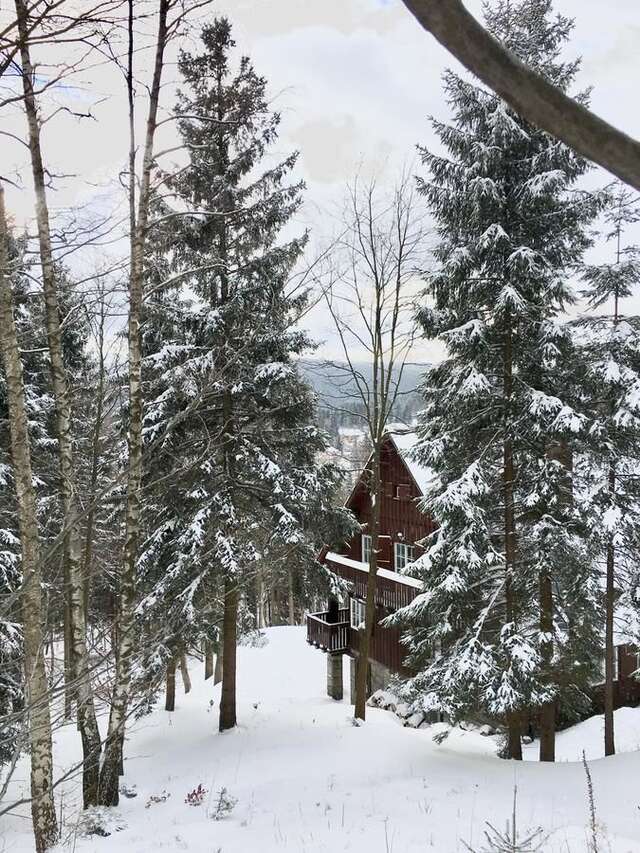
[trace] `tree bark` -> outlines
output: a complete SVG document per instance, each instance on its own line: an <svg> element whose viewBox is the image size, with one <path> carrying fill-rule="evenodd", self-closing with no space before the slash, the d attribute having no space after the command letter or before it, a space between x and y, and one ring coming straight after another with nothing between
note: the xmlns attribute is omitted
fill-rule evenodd
<svg viewBox="0 0 640 853"><path fill-rule="evenodd" d="M166 685L165 710L171 712L175 711L176 681L177 658L174 654L168 663L166 674Z"/></svg>
<svg viewBox="0 0 640 853"><path fill-rule="evenodd" d="M613 127L529 68L488 33L465 8L460 0L402 0L420 24L469 70L494 91L522 116L551 135L558 137L578 153L600 165L640 192L640 142Z"/></svg>
<svg viewBox="0 0 640 853"><path fill-rule="evenodd" d="M611 538L607 546L606 584L605 597L605 680L604 703L604 743L606 756L615 754L614 709L614 685L615 665L614 623L615 601L615 549ZM609 471L609 490L611 494L615 493L615 469L611 463Z"/></svg>
<svg viewBox="0 0 640 853"><path fill-rule="evenodd" d="M90 480L83 563L84 587L84 611L88 622L90 599L93 577L93 550L95 531L96 505L98 486L98 476L101 448L101 437L105 398L105 363L104 342L105 320L104 295L100 304L100 314L97 345L98 353L98 383L96 391L96 410L92 436Z"/></svg>
<svg viewBox="0 0 640 853"><path fill-rule="evenodd" d="M214 675L214 685L216 685L222 681L223 677L223 652L222 643L219 641L217 646L216 655Z"/></svg>
<svg viewBox="0 0 640 853"><path fill-rule="evenodd" d="M543 704L540 710L540 730L539 761L555 762L556 708L555 700ZM540 633L545 637L551 638L553 634L553 595L552 578L547 571L540 572L539 585L540 613ZM553 653L553 639L546 639L541 644L542 667L549 678L552 661Z"/></svg>
<svg viewBox="0 0 640 853"><path fill-rule="evenodd" d="M614 638L615 597L615 547L612 534L607 542L607 556L605 590L605 678L604 701L604 738L605 756L615 754L614 705L615 658L616 652ZM616 488L616 469L613 457L609 462L608 483L608 490L610 499L615 502ZM614 298L613 328L617 327L619 320L619 290L616 284ZM618 222L616 233L617 246L616 251L616 264L620 263L622 253L621 246L622 225ZM612 419L614 414L614 406L609 413Z"/></svg>
<svg viewBox="0 0 640 853"><path fill-rule="evenodd" d="M266 624L265 611L265 593L262 569L258 569L256 575L256 627L259 629L264 628Z"/></svg>
<svg viewBox="0 0 640 853"><path fill-rule="evenodd" d="M375 618L375 598L379 540L380 514L380 464L381 436L375 445L372 457L372 462L370 492L372 505L370 519L371 551L369 565L365 611L365 629L360 633L359 652L356 671L356 684L354 717L365 721L366 711L367 689L369 662L369 653Z"/></svg>
<svg viewBox="0 0 640 853"><path fill-rule="evenodd" d="M47 678L44 658L42 584L36 501L33 481L22 366L13 311L11 287L7 274L7 232L3 189L0 183L0 346L5 374L11 445L11 455L17 500L23 577L20 597L24 637L24 658L31 766L31 808L36 852L42 853L56 842L58 833L52 785L52 741Z"/></svg>
<svg viewBox="0 0 640 853"><path fill-rule="evenodd" d="M294 593L293 573L292 569L288 569L288 606L289 626L296 626L295 604Z"/></svg>
<svg viewBox="0 0 640 853"><path fill-rule="evenodd" d="M516 526L514 496L515 469L514 464L510 417L512 390L513 392L512 337L511 321L508 312L505 321L505 329L503 353L503 391L505 414L503 449L504 536L505 544L505 615L507 624L515 624L515 604L513 590L513 578L516 565L517 546L516 539ZM522 760L521 732L519 716L515 709L505 715L508 734L508 758Z"/></svg>
<svg viewBox="0 0 640 853"><path fill-rule="evenodd" d="M103 764L100 775L100 805L117 805L119 800L118 778L122 764L122 749L130 689L131 661L135 646L136 568L140 522L140 492L142 480L142 352L140 332L144 276L144 257L149 209L151 174L160 89L167 38L167 22L170 0L159 0L158 26L153 76L149 97L149 103L137 213L135 218L135 139L133 133L133 87L132 74L133 2L129 0L129 62L128 89L130 109L130 214L132 226L128 337L129 383L128 470L124 555L120 581L120 599L116 671Z"/></svg>
<svg viewBox="0 0 640 853"><path fill-rule="evenodd" d="M235 578L228 577L225 581L223 627L223 656L224 664L223 668L219 720L219 730L223 731L235 727L237 722L236 705L236 662L237 640L237 618L239 594Z"/></svg>
<svg viewBox="0 0 640 853"><path fill-rule="evenodd" d="M184 693L187 694L190 692L192 686L190 677L188 669L188 665L187 658L185 651L183 650L180 655L180 668L181 676L183 683Z"/></svg>
<svg viewBox="0 0 640 853"><path fill-rule="evenodd" d="M210 641L206 640L204 644L204 656L205 670L204 677L206 681L214 675L214 652L213 645Z"/></svg>
<svg viewBox="0 0 640 853"><path fill-rule="evenodd" d="M24 0L15 0L19 38L25 111L28 125L29 144L36 201L36 216L40 253L51 378L55 402L61 496L63 504L66 596L70 616L68 621L71 669L83 750L83 798L85 808L97 804L101 741L96 717L87 646L80 535L80 514L73 445L71 409L67 374L64 362L55 266L52 250L37 106L32 84L34 75L29 52L29 13Z"/></svg>
<svg viewBox="0 0 640 853"><path fill-rule="evenodd" d="M63 554L62 556L61 574L63 579L63 662L64 684L64 714L65 720L71 720L73 713L73 675L72 642L70 621L71 617L68 596L69 583L68 574L68 562Z"/></svg>

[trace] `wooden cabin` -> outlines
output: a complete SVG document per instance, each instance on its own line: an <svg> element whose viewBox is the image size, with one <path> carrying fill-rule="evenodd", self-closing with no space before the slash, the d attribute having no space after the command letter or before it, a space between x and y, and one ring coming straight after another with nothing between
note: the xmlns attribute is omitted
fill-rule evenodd
<svg viewBox="0 0 640 853"><path fill-rule="evenodd" d="M380 527L378 567L376 578L376 618L369 656L369 692L386 687L393 674L406 674L404 663L405 652L398 629L381 626L380 622L389 614L412 601L423 587L421 581L402 573L422 552L417 543L434 530L433 520L417 506L424 495L432 472L413 461L408 453L416 440L414 433L390 433L385 440L381 454L382 497L380 507ZM359 652L359 626L363 623L371 544L369 526L371 515L371 497L367 486L371 463L369 459L345 504L360 522L360 531L338 552L326 551L322 561L340 578L348 582L348 593L344 602L331 601L327 611L307 615L307 641L327 653L327 692L334 698L342 698L343 656L349 657L352 694L354 690L356 662Z"/></svg>
<svg viewBox="0 0 640 853"><path fill-rule="evenodd" d="M387 615L411 602L422 590L422 582L411 576L410 565L422 552L418 543L434 530L434 524L428 513L418 508L434 472L414 462L410 452L415 442L415 433L405 432L389 433L384 443L381 459L382 497L380 511L380 551L376 581L376 617L369 656L369 692L385 688L393 675L407 675L404 647L401 643L399 631L379 624ZM327 693L335 699L343 699L343 657L350 660L351 699L354 699L356 662L359 654L359 627L364 621L364 615L371 543L369 530L371 499L367 486L371 461L368 461L345 504L360 522L360 531L338 552L324 551L322 558L326 566L347 583L348 591L344 601L331 600L327 610L307 615L307 641L327 653ZM621 634L616 640L616 677L614 687L615 707L640 704L640 682L634 675L640 667L638 647ZM603 685L593 685L594 710L602 710Z"/></svg>

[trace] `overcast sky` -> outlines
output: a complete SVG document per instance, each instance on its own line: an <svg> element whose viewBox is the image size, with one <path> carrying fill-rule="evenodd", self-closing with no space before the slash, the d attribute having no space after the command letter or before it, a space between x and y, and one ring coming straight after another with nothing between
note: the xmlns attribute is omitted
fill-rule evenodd
<svg viewBox="0 0 640 853"><path fill-rule="evenodd" d="M309 186L300 222L311 225L319 238L331 230L328 213L342 196L344 185L359 168L373 169L391 179L403 165L414 160L416 143L436 145L427 116L448 117L440 80L443 68L458 66L417 23L398 0L221 0L211 6L211 15L225 13L231 18L239 51L249 53L258 72L268 78L273 104L282 114L280 150L300 149L299 172ZM575 19L575 33L566 56L583 55L579 84L593 86L592 106L602 117L640 138L638 95L640 88L640 0L556 0L555 9ZM44 129L44 151L59 173L78 175L59 181L51 199L55 208L92 200L116 176L126 159L124 90L114 73L98 70L85 75L80 97L94 103L96 89L104 99L93 107L97 122L79 122L62 115ZM0 162L24 176L24 189L8 192L8 203L19 223L30 219L32 203L25 150L5 139L0 144ZM329 333L324 317L317 313L312 317L313 331L321 337ZM5 120L5 126L18 131L23 118L16 112ZM481 0L466 0L469 11L480 13ZM164 92L167 109L174 100L170 89Z"/></svg>

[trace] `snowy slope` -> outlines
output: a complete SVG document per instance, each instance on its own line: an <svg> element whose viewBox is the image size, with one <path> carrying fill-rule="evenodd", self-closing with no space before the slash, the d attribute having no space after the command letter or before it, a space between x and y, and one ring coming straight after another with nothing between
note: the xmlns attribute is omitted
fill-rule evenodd
<svg viewBox="0 0 640 853"><path fill-rule="evenodd" d="M514 782L518 784L519 818L522 829L542 825L552 834L543 849L545 853L586 851L587 808L583 767L578 762L552 765L505 762L493 756L494 741L456 729L440 747L433 742L431 729L407 730L391 713L370 708L366 725L356 728L350 722L350 706L324 697L325 657L305 644L303 628L277 628L266 631L268 645L239 650L239 729L222 735L216 733L218 691L194 669L192 694L179 697L175 713L158 712L134 724L127 744L126 783L137 787L137 796L114 811L125 827L105 838L77 838L77 780L66 787L62 807L65 818L65 844L60 849L86 853L150 853L185 850L206 853L379 853L454 853L465 850L463 842L480 845L484 820L502 827L509 816ZM633 853L640 850L640 795L636 781L640 775L640 753L629 753L591 762L599 820L606 828L608 841L601 840L600 852ZM598 717L559 736L560 758L577 759L585 738L588 753L594 754L601 735ZM32 850L28 820L17 816L4 819L0 831L0 852L25 853ZM626 709L616 715L623 748L635 749L640 739L640 712ZM56 756L59 772L77 756L77 732L68 726L56 734ZM223 787L238 801L231 814L217 822L210 817L216 792ZM185 795L201 783L210 792L200 808L184 804ZM22 781L13 790L26 783L26 767L21 768Z"/></svg>

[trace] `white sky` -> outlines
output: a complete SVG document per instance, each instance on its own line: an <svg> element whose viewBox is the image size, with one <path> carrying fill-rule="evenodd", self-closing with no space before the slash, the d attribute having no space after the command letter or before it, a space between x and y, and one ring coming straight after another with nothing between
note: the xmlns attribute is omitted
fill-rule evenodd
<svg viewBox="0 0 640 853"><path fill-rule="evenodd" d="M440 76L446 66L457 68L457 63L418 25L399 0L221 0L211 6L210 16L225 13L231 18L239 51L249 53L258 72L268 78L274 105L282 114L280 149L283 154L292 148L301 149L299 172L309 186L300 224L311 225L318 242L334 228L328 213L341 199L345 185L358 169L373 170L392 181L401 166L414 160L416 143L436 146L427 118L430 114L446 120L449 113L443 97ZM49 199L55 209L82 202L91 204L106 192L110 205L119 197L112 184L126 160L126 106L123 86L113 71L100 68L83 75L84 88L76 90L78 101L94 102L96 90L105 99L92 107L97 121L79 121L63 113L43 129L45 156L55 172L72 176L58 181ZM566 56L583 55L579 86L593 85L592 106L603 118L640 138L640 111L637 106L640 83L640 0L556 0L555 10L575 18L575 31ZM7 204L19 224L31 220L32 200L26 149L0 136L0 161L3 174L23 178L24 188L8 191ZM2 127L22 134L23 118L16 108L3 115ZM331 337L324 312L315 311L310 320L314 335ZM174 70L170 68L164 93L166 109L172 107ZM469 11L480 13L481 0L466 0ZM594 185L605 176L591 176ZM436 354L427 348L428 358Z"/></svg>

